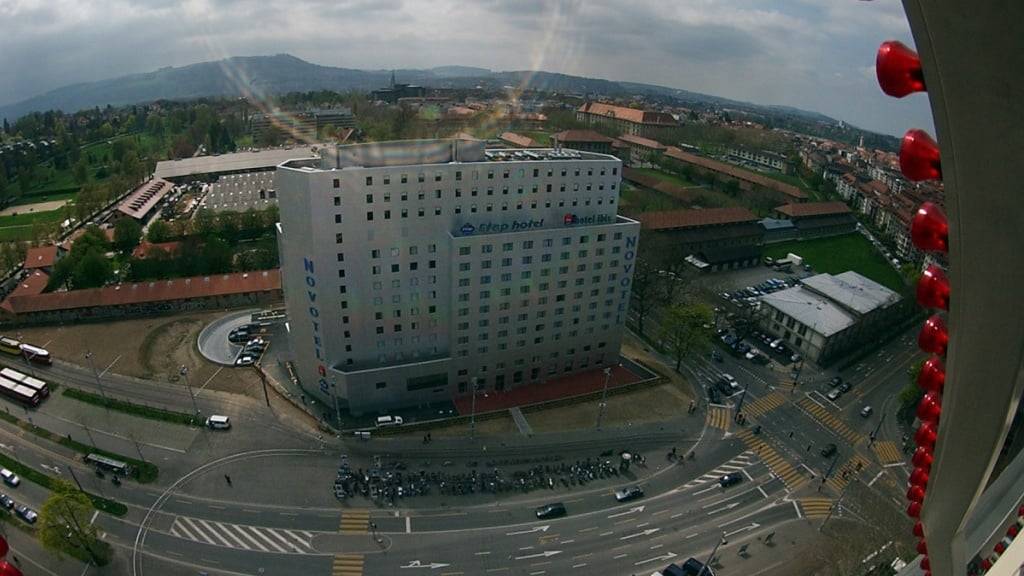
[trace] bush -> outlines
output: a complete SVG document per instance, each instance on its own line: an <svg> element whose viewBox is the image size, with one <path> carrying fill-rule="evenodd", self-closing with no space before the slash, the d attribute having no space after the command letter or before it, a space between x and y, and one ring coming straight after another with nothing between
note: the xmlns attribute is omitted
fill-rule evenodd
<svg viewBox="0 0 1024 576"><path fill-rule="evenodd" d="M111 398L105 398L100 395L77 389L70 388L64 390L62 394L76 400L145 418L177 424L195 426L201 423L197 418L191 414L178 412L151 407Z"/></svg>

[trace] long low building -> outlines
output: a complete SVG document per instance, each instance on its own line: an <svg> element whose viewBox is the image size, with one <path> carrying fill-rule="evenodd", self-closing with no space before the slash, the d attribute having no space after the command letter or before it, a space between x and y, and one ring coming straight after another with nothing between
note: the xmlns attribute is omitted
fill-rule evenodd
<svg viewBox="0 0 1024 576"><path fill-rule="evenodd" d="M712 173L718 176L737 181L742 189L750 190L756 186L769 191L780 201L793 202L805 202L808 196L797 187L745 169L709 158L686 152L676 147L669 147L663 152L665 156L683 164L690 165L695 169L705 173Z"/></svg>
<svg viewBox="0 0 1024 576"><path fill-rule="evenodd" d="M276 169L277 165L290 159L309 158L316 156L317 146L299 146L301 147L282 148L248 152L240 152L157 162L154 177L172 180L182 179L193 176L231 174L267 170L272 171Z"/></svg>
<svg viewBox="0 0 1024 576"><path fill-rule="evenodd" d="M748 209L740 207L646 212L636 215L642 229L652 236L645 237L645 243L649 242L657 246L650 251L669 261L686 261L700 270L708 272L754 266L760 257L760 247L763 242L764 231L758 222L757 216Z"/></svg>
<svg viewBox="0 0 1024 576"><path fill-rule="evenodd" d="M851 233L856 231L857 221L849 207L844 202L838 201L822 202L787 204L774 208L778 218L787 218L791 220L799 238L804 239L839 235Z"/></svg>
<svg viewBox="0 0 1024 576"><path fill-rule="evenodd" d="M121 284L99 288L36 294L14 293L0 304L0 314L6 323L40 323L71 322L98 319L150 315L177 311L232 307L278 300L282 298L280 269Z"/></svg>

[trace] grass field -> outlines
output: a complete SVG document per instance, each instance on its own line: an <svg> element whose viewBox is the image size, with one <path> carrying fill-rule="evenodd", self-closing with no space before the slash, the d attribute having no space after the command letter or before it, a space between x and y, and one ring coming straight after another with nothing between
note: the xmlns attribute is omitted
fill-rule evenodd
<svg viewBox="0 0 1024 576"><path fill-rule="evenodd" d="M656 169L648 168L633 168L632 170L639 173L681 186L688 187L697 186L697 184L693 183L678 175L664 172Z"/></svg>
<svg viewBox="0 0 1024 576"><path fill-rule="evenodd" d="M0 242L25 241L33 240L32 227L30 224L25 226L17 226L2 228L0 228Z"/></svg>
<svg viewBox="0 0 1024 576"><path fill-rule="evenodd" d="M531 138L537 142L542 146L550 146L550 134L546 132L540 131L525 131L520 133Z"/></svg>
<svg viewBox="0 0 1024 576"><path fill-rule="evenodd" d="M623 181L619 205L623 208L638 212L661 210L683 209L687 207L685 202L653 190L633 185Z"/></svg>
<svg viewBox="0 0 1024 576"><path fill-rule="evenodd" d="M763 251L764 255L776 258L784 257L791 252L802 257L813 267L814 271L835 274L852 270L900 293L904 288L904 283L901 276L874 248L868 239L857 233L847 235L810 240L795 241L766 245Z"/></svg>
<svg viewBox="0 0 1024 576"><path fill-rule="evenodd" d="M63 210L61 209L47 211L26 213L6 216L0 216L0 228L25 226L29 226L38 222L59 222L62 218Z"/></svg>

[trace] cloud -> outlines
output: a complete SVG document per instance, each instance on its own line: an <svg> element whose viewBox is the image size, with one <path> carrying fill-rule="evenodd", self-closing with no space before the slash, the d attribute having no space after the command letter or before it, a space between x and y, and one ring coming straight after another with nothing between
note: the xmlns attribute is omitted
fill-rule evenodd
<svg viewBox="0 0 1024 576"><path fill-rule="evenodd" d="M239 55L289 53L319 64L371 69L426 67L451 64L472 65L498 70L536 69L664 85L767 104L785 104L819 111L866 127L897 133L909 125L931 125L925 99L895 103L882 96L870 71L879 42L893 37L912 44L905 16L897 2L856 2L849 0L685 0L669 3L653 0L295 0L287 2L255 0L0 0L0 95L0 104L18 100L64 85Z"/></svg>

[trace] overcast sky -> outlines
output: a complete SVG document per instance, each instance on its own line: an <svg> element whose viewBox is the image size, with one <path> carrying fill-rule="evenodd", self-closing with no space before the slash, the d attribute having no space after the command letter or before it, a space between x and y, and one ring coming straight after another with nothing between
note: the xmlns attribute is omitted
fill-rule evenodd
<svg viewBox="0 0 1024 576"><path fill-rule="evenodd" d="M910 127L931 127L930 111L923 94L897 100L881 94L872 68L879 43L890 38L913 44L899 0L675 0L582 1L566 0L231 0L145 0L0 0L0 105L68 84L234 56L288 53L318 64L358 68L416 68L455 64L502 70L536 69L612 79L653 83L763 104L784 104L817 111L870 129L898 135Z"/></svg>

